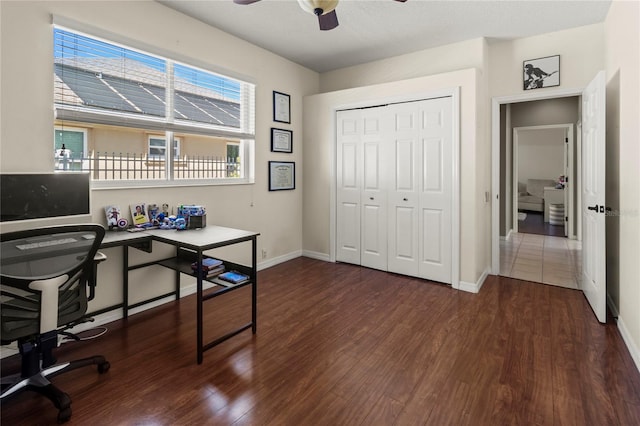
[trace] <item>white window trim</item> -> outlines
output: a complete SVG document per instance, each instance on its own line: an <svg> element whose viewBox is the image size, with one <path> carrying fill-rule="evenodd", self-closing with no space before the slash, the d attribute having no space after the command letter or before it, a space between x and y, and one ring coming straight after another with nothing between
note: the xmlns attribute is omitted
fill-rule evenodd
<svg viewBox="0 0 640 426"><path fill-rule="evenodd" d="M255 137L256 83L253 78L184 56L179 53L145 45L136 40L128 39L87 25L82 22L52 15L52 23L57 27L139 52L161 57L171 63L177 63L238 81L246 87L241 93L240 101L243 106L240 121L241 129L210 125L206 125L195 122L189 124L151 117L140 117L120 112L106 113L100 110L92 111L86 108L54 104L57 120L76 122L115 125L127 128L135 128L160 131L189 133L213 136L238 138L242 157L242 178L195 179L187 181L170 179L159 181L145 181L123 180L114 181L92 180L92 189L136 188L165 186L175 187L232 185L255 184ZM87 138L85 129L84 148L87 151ZM127 122L128 126L122 126L122 120ZM65 125L56 127L72 129ZM174 158L167 158L171 163Z"/></svg>

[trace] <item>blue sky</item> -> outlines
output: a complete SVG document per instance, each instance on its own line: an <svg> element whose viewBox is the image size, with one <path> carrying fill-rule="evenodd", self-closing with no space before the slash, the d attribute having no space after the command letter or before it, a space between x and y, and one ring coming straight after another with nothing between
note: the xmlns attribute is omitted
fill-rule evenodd
<svg viewBox="0 0 640 426"><path fill-rule="evenodd" d="M54 58L92 57L113 58L125 58L137 61L151 68L164 73L166 69L166 60L162 58L118 46L104 42L58 28L54 28ZM239 100L240 96L240 84L234 80L229 79L185 65L174 63L174 76L195 85L212 90L227 98Z"/></svg>

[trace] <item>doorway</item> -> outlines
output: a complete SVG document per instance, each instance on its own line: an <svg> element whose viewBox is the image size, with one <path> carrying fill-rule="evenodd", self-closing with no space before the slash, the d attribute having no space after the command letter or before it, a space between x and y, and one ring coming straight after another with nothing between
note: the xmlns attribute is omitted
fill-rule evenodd
<svg viewBox="0 0 640 426"><path fill-rule="evenodd" d="M494 215L494 221L499 227L498 239L494 237L494 249L498 255L493 257L493 273L518 279L578 289L582 270L581 244L575 231L577 218L575 209L578 191L577 149L574 139L577 124L580 119L580 93L563 92L555 96L544 95L539 97L528 94L494 106L498 116L494 115L494 131L498 126L500 133L499 153L500 165L497 174L494 167L494 188L497 177L499 188L496 203L499 207L499 216Z"/></svg>
<svg viewBox="0 0 640 426"><path fill-rule="evenodd" d="M511 161L512 175L511 179L512 197L514 201L510 206L505 203L504 214L513 216L511 221L501 220L505 225L512 224L511 232L555 236L576 239L575 228L576 216L574 212L577 184L580 180L575 166L577 153L574 141L574 123L566 124L538 125L513 128L512 156L505 158L505 162ZM501 172L501 179L508 179L506 171L510 166L506 163ZM578 111L576 99L575 111L568 111L567 117L574 113L577 118ZM503 108L511 108L511 104L507 104Z"/></svg>

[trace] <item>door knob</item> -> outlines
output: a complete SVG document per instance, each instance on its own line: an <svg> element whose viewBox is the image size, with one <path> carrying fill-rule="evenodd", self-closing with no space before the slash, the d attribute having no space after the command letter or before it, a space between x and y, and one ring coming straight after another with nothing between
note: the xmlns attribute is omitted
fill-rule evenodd
<svg viewBox="0 0 640 426"><path fill-rule="evenodd" d="M370 197L369 196L370 200L374 200L374 197Z"/></svg>
<svg viewBox="0 0 640 426"><path fill-rule="evenodd" d="M403 198L403 201L408 201L408 198Z"/></svg>
<svg viewBox="0 0 640 426"><path fill-rule="evenodd" d="M598 207L600 207L596 204L595 206L588 206L587 208L588 210L592 210L597 212L598 211Z"/></svg>

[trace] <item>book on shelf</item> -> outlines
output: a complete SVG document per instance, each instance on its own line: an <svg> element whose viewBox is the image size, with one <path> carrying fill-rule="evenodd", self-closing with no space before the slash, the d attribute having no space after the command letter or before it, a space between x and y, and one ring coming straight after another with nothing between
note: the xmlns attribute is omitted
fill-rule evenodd
<svg viewBox="0 0 640 426"><path fill-rule="evenodd" d="M223 263L220 265L212 269L206 269L202 270L201 276L204 278L212 278L216 277L222 273L225 272L226 269ZM197 271L195 270L193 271L194 275L197 275Z"/></svg>
<svg viewBox="0 0 640 426"><path fill-rule="evenodd" d="M218 278L222 280L236 284L238 284L249 280L249 276L238 272L239 271L229 271L219 275Z"/></svg>
<svg viewBox="0 0 640 426"><path fill-rule="evenodd" d="M206 270L210 270L216 268L221 265L222 265L223 262L221 260L213 258L204 258L202 261L202 269L206 271ZM198 262L196 261L191 264L191 267L195 272L198 268Z"/></svg>

